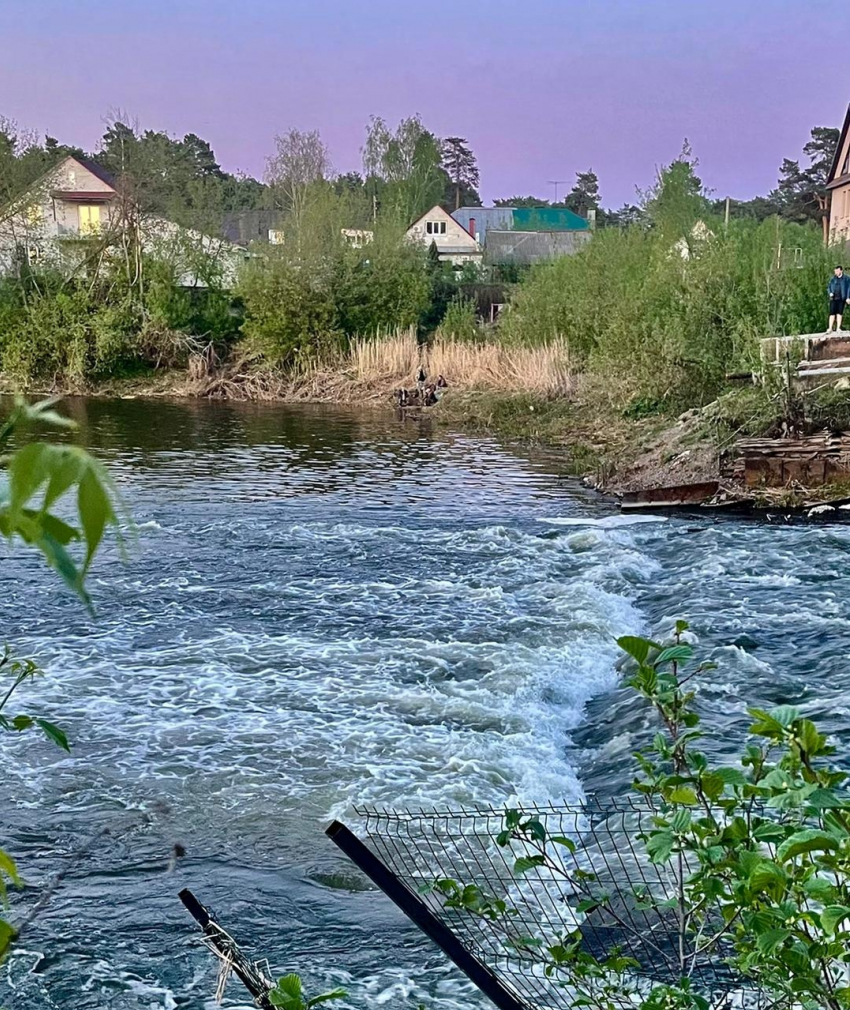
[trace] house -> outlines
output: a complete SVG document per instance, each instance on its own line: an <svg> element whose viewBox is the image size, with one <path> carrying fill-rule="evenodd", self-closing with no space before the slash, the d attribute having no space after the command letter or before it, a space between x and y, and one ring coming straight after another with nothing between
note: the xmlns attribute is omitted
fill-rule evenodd
<svg viewBox="0 0 850 1010"><path fill-rule="evenodd" d="M118 195L114 179L100 166L83 158L67 157L33 184L26 194L0 212L0 272L8 272L21 262L56 265L73 254L73 244L100 234L110 227L117 213Z"/></svg>
<svg viewBox="0 0 850 1010"><path fill-rule="evenodd" d="M591 230L589 221L566 208L558 207L525 208L505 207L463 207L453 212L452 217L482 245L486 245L488 229L492 228L499 231L509 231L514 230L528 232L578 232Z"/></svg>
<svg viewBox="0 0 850 1010"><path fill-rule="evenodd" d="M492 227L487 230L484 251L484 261L488 264L525 266L574 254L591 239L592 233L588 230L562 231L540 231L498 230Z"/></svg>
<svg viewBox="0 0 850 1010"><path fill-rule="evenodd" d="M827 188L830 194L830 206L828 239L830 243L850 243L850 106L848 106L835 154L827 180Z"/></svg>
<svg viewBox="0 0 850 1010"><path fill-rule="evenodd" d="M483 257L481 245L474 237L440 206L436 205L412 224L406 233L407 239L430 248L432 244L436 247L440 260L460 266L466 263L481 264Z"/></svg>
<svg viewBox="0 0 850 1010"><path fill-rule="evenodd" d="M34 183L29 190L10 205L0 209L0 275L17 271L24 264L55 269L69 276L85 263L95 242L109 251L126 225L125 209L116 179L98 164L83 158L68 156ZM139 224L142 251L173 263L180 285L188 287L207 287L201 273L192 268L199 254L218 263L223 281L227 287L234 282L237 268L245 255L244 249L224 239L218 239L159 217L147 214Z"/></svg>

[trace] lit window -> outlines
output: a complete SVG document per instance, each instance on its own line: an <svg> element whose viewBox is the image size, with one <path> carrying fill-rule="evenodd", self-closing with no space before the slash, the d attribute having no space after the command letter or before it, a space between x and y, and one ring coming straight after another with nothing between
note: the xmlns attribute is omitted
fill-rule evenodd
<svg viewBox="0 0 850 1010"><path fill-rule="evenodd" d="M96 204L92 205L79 205L79 231L81 235L93 235L99 233L101 224L100 213L100 206Z"/></svg>
<svg viewBox="0 0 850 1010"><path fill-rule="evenodd" d="M36 227L42 223L43 219L43 207L39 204L33 204L27 207L26 214L27 222L29 226Z"/></svg>
<svg viewBox="0 0 850 1010"><path fill-rule="evenodd" d="M268 240L270 244L284 244L284 234L283 230L277 229L268 229Z"/></svg>

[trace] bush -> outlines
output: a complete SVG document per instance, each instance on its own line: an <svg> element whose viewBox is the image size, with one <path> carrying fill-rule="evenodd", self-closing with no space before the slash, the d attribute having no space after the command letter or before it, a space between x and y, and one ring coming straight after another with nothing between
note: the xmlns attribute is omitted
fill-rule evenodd
<svg viewBox="0 0 850 1010"><path fill-rule="evenodd" d="M423 254L415 247L380 237L362 249L349 249L341 243L315 257L296 257L283 251L254 262L243 271L238 290L244 305L245 317L242 330L250 346L275 366L288 366L330 350L343 348L352 339L416 326L429 301L430 285Z"/></svg>
<svg viewBox="0 0 850 1010"><path fill-rule="evenodd" d="M463 341L473 341L482 334L478 322L475 303L470 299L458 294L449 303L444 316L437 332L441 338Z"/></svg>
<svg viewBox="0 0 850 1010"><path fill-rule="evenodd" d="M626 377L626 396L666 402L672 410L712 400L723 387L725 372L755 368L758 357L758 339L767 335L814 331L823 327L825 284L830 272L833 253L823 247L819 230L771 219L760 224L734 221L726 233L721 222L708 219L705 232L690 232L683 247L657 229L602 230L576 255L536 267L518 290L499 327L505 339L526 344L544 342L557 333L568 339L573 359L592 371Z"/></svg>

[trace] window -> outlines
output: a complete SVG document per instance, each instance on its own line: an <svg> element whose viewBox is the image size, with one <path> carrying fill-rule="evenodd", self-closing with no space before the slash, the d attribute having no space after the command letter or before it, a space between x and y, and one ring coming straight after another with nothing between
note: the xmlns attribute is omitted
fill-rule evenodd
<svg viewBox="0 0 850 1010"><path fill-rule="evenodd" d="M27 259L30 265L37 265L43 263L44 259L43 250L39 245L29 245L27 249Z"/></svg>
<svg viewBox="0 0 850 1010"><path fill-rule="evenodd" d="M284 231L279 229L268 229L268 239L269 243L275 245L284 244Z"/></svg>
<svg viewBox="0 0 850 1010"><path fill-rule="evenodd" d="M446 221L428 221L426 224L426 233L435 235L439 234L446 235Z"/></svg>
<svg viewBox="0 0 850 1010"><path fill-rule="evenodd" d="M43 222L43 207L39 204L32 204L26 208L26 214L27 224L31 227L37 227Z"/></svg>
<svg viewBox="0 0 850 1010"><path fill-rule="evenodd" d="M79 205L79 231L81 235L90 235L99 234L101 222L100 215L100 206L96 204L92 205Z"/></svg>

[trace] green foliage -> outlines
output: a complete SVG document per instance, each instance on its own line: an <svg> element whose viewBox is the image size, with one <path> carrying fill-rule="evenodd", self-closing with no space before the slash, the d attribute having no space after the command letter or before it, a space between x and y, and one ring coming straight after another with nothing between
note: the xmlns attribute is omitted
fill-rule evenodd
<svg viewBox="0 0 850 1010"><path fill-rule="evenodd" d="M472 341L478 338L481 332L477 317L475 301L458 293L449 303L438 329L438 335L450 339L462 341Z"/></svg>
<svg viewBox="0 0 850 1010"><path fill-rule="evenodd" d="M29 442L3 458L1 462L7 473L5 485L0 488L0 534L9 542L17 538L39 550L49 565L54 568L69 587L88 603L84 580L108 525L117 526L114 491L106 472L94 458L77 446L44 442ZM30 406L19 398L12 413L0 429L0 451L17 427L35 423L69 428L71 423L51 410L53 400ZM58 517L52 508L72 495L75 501L76 515L72 523ZM68 545L79 542L84 548L81 561L76 561Z"/></svg>
<svg viewBox="0 0 850 1010"><path fill-rule="evenodd" d="M280 1007L284 1010L307 1010L319 1004L344 998L347 994L343 989L337 989L309 998L304 997L302 979L296 974L289 974L277 980L275 987L268 994L269 1002L275 1007Z"/></svg>
<svg viewBox="0 0 850 1010"><path fill-rule="evenodd" d="M0 466L6 475L0 483L0 534L9 544L18 539L37 550L69 587L90 607L85 579L108 526L118 526L114 490L105 470L87 453L74 445L28 442L0 456ZM8 716L5 708L19 689L43 673L33 660L14 658L7 645L0 656L0 677L6 682L0 690L0 732L21 733L35 729L60 749L71 750L65 732L40 715L23 712ZM45 425L67 429L74 425L52 409L53 400L31 405L20 399L0 428L0 452L5 452L13 435L28 425ZM21 885L14 859L0 848L0 900L8 908L7 885ZM0 961L16 937L16 929L0 916ZM61 503L68 506L73 501L70 520L60 518L53 509ZM77 558L70 544L82 545Z"/></svg>
<svg viewBox="0 0 850 1010"><path fill-rule="evenodd" d="M509 949L518 949L570 989L574 1005L606 1009L638 1005L646 1010L708 1010L708 994L700 990L697 961L709 958L732 969L769 1004L840 1010L850 998L845 972L850 946L850 796L847 791L848 773L829 763L834 749L813 723L788 704L769 711L751 708L750 736L737 763L715 765L699 747L702 734L694 684L713 664L696 664L686 622L678 621L670 643L632 636L618 639L630 665L629 685L653 710L659 729L649 747L636 755L637 769L633 789L644 800L646 814L636 840L673 890L639 886L631 896L635 908L660 914L675 908L682 980L647 990L639 970L651 968L613 952L592 955L584 945L580 925L555 937L540 935L517 939L511 920L518 913L506 899L485 892L482 885L440 879L432 886L445 905L488 920ZM602 907L627 932L632 928L580 858L561 859L559 848L573 856L581 849L578 841L549 834L543 817L509 809L495 843L510 851L516 877L535 874L538 885L557 878L559 894L573 893L573 912L578 920Z"/></svg>
<svg viewBox="0 0 850 1010"><path fill-rule="evenodd" d="M706 217L704 229L673 240L688 215L675 205L668 221L680 221L677 227L658 228L602 229L578 254L538 266L514 293L511 311L503 315L499 328L505 339L528 344L544 341L558 334L565 336L577 363L603 376L616 378L628 402L634 400L664 402L672 411L710 401L723 389L725 373L757 367L759 338L774 334L812 332L823 327L823 288L834 254L824 248L818 230L773 220L733 222L726 232L721 222Z"/></svg>
<svg viewBox="0 0 850 1010"><path fill-rule="evenodd" d="M415 326L429 304L430 282L423 250L379 232L373 242L360 249L351 249L339 240L322 254L307 258L282 249L262 260L255 260L242 274L239 289L245 312L243 331L251 346L273 365L289 366L345 345L348 339Z"/></svg>

